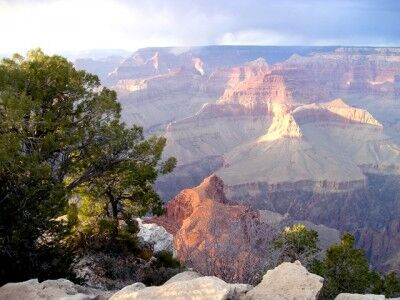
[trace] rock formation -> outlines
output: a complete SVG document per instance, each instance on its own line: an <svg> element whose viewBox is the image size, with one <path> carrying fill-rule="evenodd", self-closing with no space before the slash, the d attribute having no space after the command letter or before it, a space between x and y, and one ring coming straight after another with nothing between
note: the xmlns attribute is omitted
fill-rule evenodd
<svg viewBox="0 0 400 300"><path fill-rule="evenodd" d="M250 285L237 283L231 284L213 276L203 276L192 271L186 271L176 275L162 285L146 287L143 283L138 282L125 287L115 292L93 290L74 284L66 279L50 280L39 283L35 280L18 283L10 283L0 287L0 299L17 300L23 299L74 300L104 299L117 300L174 300L178 299L187 300L239 300L262 299L284 299L288 300L305 299L315 300L322 286L322 278L309 272L297 262L295 263L284 263L265 275L261 283L254 288Z"/></svg>
<svg viewBox="0 0 400 300"><path fill-rule="evenodd" d="M174 253L175 251L173 244L173 236L169 233L162 227L156 224L149 224L145 223L139 218L135 220L137 220L139 227L139 231L137 235L140 241L145 242L143 243L150 244L153 248L154 252L167 251Z"/></svg>
<svg viewBox="0 0 400 300"><path fill-rule="evenodd" d="M118 90L123 104L123 115L126 121L139 123L148 128L192 115L204 104L217 102L242 104L254 113L263 114L266 109L266 102L270 99L291 100L298 103L324 102L336 97L346 98L350 104L359 104L375 113L382 111L382 100L396 102L398 95L398 77L400 73L400 52L398 48L317 47L213 47L195 48L152 48L140 49L121 63L109 74L106 83ZM97 69L88 64L82 64L92 70ZM390 105L391 109L399 110L399 106ZM396 121L394 117L386 115L389 120ZM380 100L371 101L371 96Z"/></svg>
<svg viewBox="0 0 400 300"><path fill-rule="evenodd" d="M201 277L202 277L202 275L194 271L186 271L179 273L172 277L167 281L164 284L164 285L180 281L185 281L195 279Z"/></svg>
<svg viewBox="0 0 400 300"><path fill-rule="evenodd" d="M291 99L290 95L286 89L285 78L279 75L272 75L268 66L264 59L258 59L231 70L231 74L224 93L218 101L219 104L238 104L250 110L254 114L266 115L269 109L268 105L270 101L283 102L289 101Z"/></svg>
<svg viewBox="0 0 400 300"><path fill-rule="evenodd" d="M243 299L245 294L250 288L250 286L243 284L229 284L216 277L208 276L186 280L179 280L159 286L148 287L134 290L129 289L125 291L122 290L110 298L110 300L169 300L182 299L188 300L192 299L217 300L236 300Z"/></svg>
<svg viewBox="0 0 400 300"><path fill-rule="evenodd" d="M295 263L283 263L274 269L267 272L264 276L260 284L255 287L246 294L246 299L251 300L273 299L277 300L296 299L301 299L308 300L317 299L319 293L323 285L323 278L317 275L309 273L297 260Z"/></svg>
<svg viewBox="0 0 400 300"><path fill-rule="evenodd" d="M291 189L290 185L293 184L293 189L331 190L336 191L360 188L366 185L366 178L363 172L376 172L384 174L400 174L400 147L391 141L382 131L382 125L367 111L349 106L342 100L338 99L327 103L317 104L301 105L291 109L285 105L282 109L276 108L283 104L273 103L274 116L266 134L253 142L237 147L225 155L225 166L217 172L228 187L229 195L233 195L239 188L241 195L247 188L252 195L258 191L263 183L267 184L265 188L274 191L284 189ZM252 193L249 189L256 189Z"/></svg>
<svg viewBox="0 0 400 300"><path fill-rule="evenodd" d="M57 300L61 299L66 300L82 300L99 299L97 300L108 299L112 294L112 292L103 291L84 287L73 283L67 279L47 280L39 283L37 279L34 279L23 282L15 283L9 283L1 287L0 288L0 299L17 300L27 299L32 300L40 300L44 299L53 300Z"/></svg>
<svg viewBox="0 0 400 300"><path fill-rule="evenodd" d="M308 221L290 220L285 216L266 210L257 210L241 205L234 204L226 198L224 191L224 182L215 175L207 178L197 187L184 190L168 203L164 215L160 217L150 219L145 221L160 224L173 234L177 257L188 266L203 274L217 276L229 282L253 282L257 273L264 270L266 261L270 266L275 263L268 260L268 245L271 239L282 230L284 226L300 222L317 231L320 235L321 242L319 246L323 251L339 240L339 231L320 225L316 225ZM226 257L230 257L230 262L226 264Z"/></svg>
<svg viewBox="0 0 400 300"><path fill-rule="evenodd" d="M174 243L179 259L203 274L212 274L230 282L245 281L250 282L254 274L263 266L268 242L280 225L271 226L268 222L263 221L260 212L241 205L235 205L227 200L223 191L223 183L217 176L212 176L205 179L201 185L195 188L184 190L168 203L165 215L151 221L160 224L174 234ZM226 257L230 257L230 263L226 264Z"/></svg>
<svg viewBox="0 0 400 300"><path fill-rule="evenodd" d="M139 282L132 284L123 288L111 296L113 297L109 298L112 300L128 300L132 299L131 295L142 289L146 288L146 287L143 283Z"/></svg>
<svg viewBox="0 0 400 300"><path fill-rule="evenodd" d="M130 286L123 289L111 297L110 300L147 299L163 300L182 299L188 300L193 299L256 300L272 299L283 300L307 299L312 300L316 299L322 287L323 278L308 272L298 261L294 263L283 263L274 269L267 272L260 284L253 288L251 285L241 284L229 284L216 277L210 276L204 277L197 273L188 271L178 274L173 277L163 285L158 287L154 287Z"/></svg>

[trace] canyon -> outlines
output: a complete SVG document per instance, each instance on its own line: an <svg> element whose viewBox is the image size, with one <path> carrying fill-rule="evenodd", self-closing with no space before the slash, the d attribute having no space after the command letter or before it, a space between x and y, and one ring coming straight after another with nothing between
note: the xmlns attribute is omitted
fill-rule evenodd
<svg viewBox="0 0 400 300"><path fill-rule="evenodd" d="M358 245L364 249L371 263L380 271L400 271L400 68L400 48L344 47L282 47L211 46L186 48L150 48L140 49L114 67L103 82L117 91L122 107L122 116L126 123L143 125L146 135L158 134L168 138L164 156L175 156L179 162L173 173L160 178L156 186L167 207L165 216L152 220L173 234L178 256L196 266L196 260L186 254L194 249L203 249L194 256L201 257L211 251L201 241L206 240L212 243L229 244L229 238L244 241L233 255L244 257L246 252L255 261L264 259L261 253L273 232L285 225L298 221L343 232L350 231L355 235ZM238 261L237 269L244 270L245 261ZM264 236L251 230L265 232ZM221 253L230 250L222 248ZM325 231L320 234L323 240Z"/></svg>

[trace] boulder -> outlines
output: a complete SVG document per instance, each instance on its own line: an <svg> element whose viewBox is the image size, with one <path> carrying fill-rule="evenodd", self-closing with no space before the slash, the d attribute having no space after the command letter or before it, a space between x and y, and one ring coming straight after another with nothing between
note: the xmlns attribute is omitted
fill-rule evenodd
<svg viewBox="0 0 400 300"><path fill-rule="evenodd" d="M202 275L194 271L186 271L179 273L172 277L167 281L163 284L165 285L176 282L191 280L197 278L201 277Z"/></svg>
<svg viewBox="0 0 400 300"><path fill-rule="evenodd" d="M296 261L295 263L289 263L287 262L283 263L274 269L267 272L264 276L262 282L247 293L245 299L252 300L265 300L263 299L286 300L296 299L309 300L316 299L323 285L323 278L317 275L308 272L306 268L302 266L300 262Z"/></svg>
<svg viewBox="0 0 400 300"><path fill-rule="evenodd" d="M252 288L250 285L242 284L229 284L219 278L211 276L199 277L191 279L189 278L197 276L192 273L184 272L184 274L180 275L170 282L160 286L153 286L134 291L127 291L122 293L123 289L109 299L112 300L120 300L124 299L135 300L189 300L193 299L212 300L237 300L244 299L245 293Z"/></svg>
<svg viewBox="0 0 400 300"><path fill-rule="evenodd" d="M49 280L39 283L38 279L33 279L24 282L14 283L8 283L0 288L0 299L15 300L27 299L34 300L38 299L55 300L63 299L64 300L79 300L102 299L106 299L108 298L105 292L84 287L77 285L66 279Z"/></svg>
<svg viewBox="0 0 400 300"><path fill-rule="evenodd" d="M138 282L136 283L135 283L125 287L113 295L110 299L111 300L127 300L131 299L130 296L130 294L139 290L146 288L146 287L143 283L139 282Z"/></svg>
<svg viewBox="0 0 400 300"><path fill-rule="evenodd" d="M144 242L153 245L154 252L167 251L174 253L175 252L173 244L173 238L172 234L168 233L162 226L152 223L153 224L147 224L143 222L140 218L136 218L139 226L138 238Z"/></svg>
<svg viewBox="0 0 400 300"><path fill-rule="evenodd" d="M334 299L337 300L385 300L385 296L384 295L366 294L355 294L345 293L341 293Z"/></svg>

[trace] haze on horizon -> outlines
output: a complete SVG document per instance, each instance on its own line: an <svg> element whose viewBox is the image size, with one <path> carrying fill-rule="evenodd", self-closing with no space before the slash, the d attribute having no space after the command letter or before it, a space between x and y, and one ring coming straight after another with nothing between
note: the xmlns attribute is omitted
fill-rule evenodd
<svg viewBox="0 0 400 300"><path fill-rule="evenodd" d="M214 44L219 45L330 45L375 46L400 46L400 1L394 0L373 1L369 0L338 0L334 1L302 0L258 1L254 0L218 1L153 0L148 1L109 0L0 0L0 22L1 34L0 53L26 52L30 48L40 47L49 53L60 52L82 51L92 49L120 49L131 51L141 47L158 46L198 46Z"/></svg>

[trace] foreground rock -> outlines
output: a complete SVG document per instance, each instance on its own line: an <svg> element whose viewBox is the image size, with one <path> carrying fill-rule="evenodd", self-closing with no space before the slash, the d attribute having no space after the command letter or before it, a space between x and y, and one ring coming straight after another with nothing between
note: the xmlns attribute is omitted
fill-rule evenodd
<svg viewBox="0 0 400 300"><path fill-rule="evenodd" d="M174 276L164 283L164 285L165 285L176 282L183 281L187 281L201 277L203 276L194 271L185 271L183 272L178 274Z"/></svg>
<svg viewBox="0 0 400 300"><path fill-rule="evenodd" d="M309 300L316 299L323 285L323 278L317 275L308 272L306 268L302 266L300 262L296 261L295 263L283 263L274 269L267 272L264 276L262 282L249 292L247 294L245 299L252 300L261 300L265 299L284 300L296 299Z"/></svg>
<svg viewBox="0 0 400 300"><path fill-rule="evenodd" d="M142 283L139 282L125 287L116 293L111 297L111 299L116 300L122 300L126 299L126 300L130 299L130 295L135 292L142 289L146 288L146 286Z"/></svg>
<svg viewBox="0 0 400 300"><path fill-rule="evenodd" d="M103 300L107 299L114 300L224 300L316 300L323 285L323 277L310 273L298 262L294 263L283 263L274 269L267 272L260 283L256 287L246 284L231 284L213 276L203 276L193 271L185 271L174 276L162 285L146 287L143 283L139 282L129 285L115 293L81 286L65 279L49 280L39 283L37 279L16 283L8 283L0 288L0 300L20 300L24 299L37 300L54 300L58 299L67 300ZM334 300L385 300L385 296L381 295L341 293Z"/></svg>
<svg viewBox="0 0 400 300"><path fill-rule="evenodd" d="M8 283L0 288L0 299L15 300L29 299L32 300L40 300L44 299L49 300L57 300L61 299L66 300L83 300L98 299L96 300L108 299L111 293L93 289L87 288L77 285L66 279L49 280L39 283L37 279L34 279L23 282L15 283Z"/></svg>
<svg viewBox="0 0 400 300"><path fill-rule="evenodd" d="M182 299L189 300L193 299L212 300L235 300L244 299L245 293L252 288L250 285L242 284L229 284L218 278L213 276L197 277L201 275L194 272L184 272L173 277L163 285L144 288L133 286L129 286L118 292L109 299L112 300L169 300Z"/></svg>

